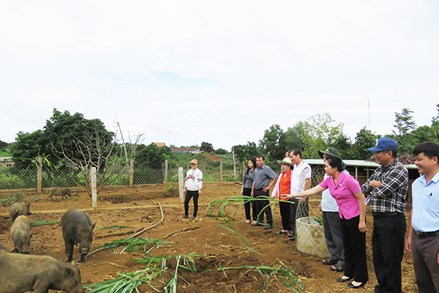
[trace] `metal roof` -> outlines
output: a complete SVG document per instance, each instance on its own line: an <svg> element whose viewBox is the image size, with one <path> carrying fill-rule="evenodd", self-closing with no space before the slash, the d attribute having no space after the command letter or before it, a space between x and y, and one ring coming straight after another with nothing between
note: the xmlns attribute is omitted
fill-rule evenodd
<svg viewBox="0 0 439 293"><path fill-rule="evenodd" d="M373 162L361 160L343 160L343 162L345 162L347 166L356 167L367 167L376 168L380 166L379 164ZM304 159L304 161L311 165L322 165L324 164L322 159ZM404 166L409 169L417 169L416 165L414 164L405 164Z"/></svg>

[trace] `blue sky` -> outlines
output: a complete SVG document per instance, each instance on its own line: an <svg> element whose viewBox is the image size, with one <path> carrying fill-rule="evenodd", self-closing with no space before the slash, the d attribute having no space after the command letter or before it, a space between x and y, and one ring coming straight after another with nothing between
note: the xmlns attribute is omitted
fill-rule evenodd
<svg viewBox="0 0 439 293"><path fill-rule="evenodd" d="M86 118L99 118L113 131L117 120L127 135L145 134L143 142L160 141L179 146L212 142L215 148L226 148L262 138L264 130L274 123L285 129L316 114L328 112L337 122L343 123L345 133L354 138L356 132L369 124L368 100L370 104L370 129L378 134L390 133L394 123L394 113L405 107L411 109L417 125L429 124L439 102L439 1L323 1L110 1L1 1L0 6L0 97L3 109L0 121L2 128L0 140L12 142L19 131L30 132L42 128L54 109L83 113Z"/></svg>

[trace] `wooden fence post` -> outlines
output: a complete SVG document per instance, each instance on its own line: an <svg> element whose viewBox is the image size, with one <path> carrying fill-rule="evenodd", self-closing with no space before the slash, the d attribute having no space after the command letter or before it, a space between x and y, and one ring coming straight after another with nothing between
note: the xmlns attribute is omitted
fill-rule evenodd
<svg viewBox="0 0 439 293"><path fill-rule="evenodd" d="M133 184L134 168L134 159L131 159L129 163L129 168L128 172L129 176L129 185L130 189L133 189Z"/></svg>
<svg viewBox="0 0 439 293"><path fill-rule="evenodd" d="M223 183L223 163L224 162L220 161L220 183Z"/></svg>
<svg viewBox="0 0 439 293"><path fill-rule="evenodd" d="M41 156L39 156L36 158L37 164L37 191L38 193L42 193L42 161L43 161Z"/></svg>
<svg viewBox="0 0 439 293"><path fill-rule="evenodd" d="M165 160L164 163L164 178L163 183L166 183L168 180L168 160Z"/></svg>
<svg viewBox="0 0 439 293"><path fill-rule="evenodd" d="M96 176L96 167L91 167L90 174L91 189L92 199L92 207L95 211L97 208L97 195Z"/></svg>
<svg viewBox="0 0 439 293"><path fill-rule="evenodd" d="M180 203L184 203L184 180L183 171L183 167L178 167L178 179L179 191Z"/></svg>

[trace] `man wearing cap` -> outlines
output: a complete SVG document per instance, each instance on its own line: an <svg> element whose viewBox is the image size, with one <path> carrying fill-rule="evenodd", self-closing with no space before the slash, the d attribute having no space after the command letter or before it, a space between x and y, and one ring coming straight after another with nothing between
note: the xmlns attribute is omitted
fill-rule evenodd
<svg viewBox="0 0 439 293"><path fill-rule="evenodd" d="M297 148L289 152L291 161L294 165L293 174L293 178L291 194L295 194L311 188L311 175L312 173L310 165L303 160L302 155L302 149ZM304 200L300 199L291 199L295 203L291 205L291 210L292 232L289 236L289 240L296 240L296 218L307 217L309 213L308 198L307 196Z"/></svg>
<svg viewBox="0 0 439 293"><path fill-rule="evenodd" d="M416 156L415 164L422 175L413 182L412 187L412 209L410 215L411 223L406 242L406 249L412 252L413 258L413 263L418 291L428 293L439 292L439 144L431 142L425 142L415 147L412 154Z"/></svg>
<svg viewBox="0 0 439 293"><path fill-rule="evenodd" d="M378 283L375 287L375 292L379 293L384 292L401 292L401 264L403 256L406 225L404 213L407 201L408 181L408 170L396 159L397 151L397 142L387 137L381 137L376 146L368 149L369 151L374 152L377 163L381 166L376 169L367 181L362 187L363 194L368 194L366 204L371 204L371 209L374 219L372 241L373 260L376 276Z"/></svg>
<svg viewBox="0 0 439 293"><path fill-rule="evenodd" d="M193 216L190 220L195 220L197 216L198 206L198 198L201 193L202 187L202 180L203 174L198 168L198 161L195 159L191 159L191 169L187 171L186 181L184 189L185 195L185 200L184 205L185 213L183 217L184 219L188 219L189 207L189 203L192 197L194 204L194 209Z"/></svg>
<svg viewBox="0 0 439 293"><path fill-rule="evenodd" d="M335 199L330 193L329 189L327 189L322 192L322 199L319 208L322 212L323 225L325 238L328 250L330 254L329 258L322 260L322 263L326 265L331 265L330 269L339 272L344 271L345 265L344 249L341 222L338 205ZM334 157L341 158L336 148L329 147L325 150L318 151L319 156L325 160L329 157ZM344 170L343 173L349 174L348 170ZM324 179L328 176L325 172Z"/></svg>
<svg viewBox="0 0 439 293"><path fill-rule="evenodd" d="M286 202L290 199L282 195L291 193L292 185L292 171L291 167L292 163L290 157L286 157L281 161L277 161L281 166L281 173L279 176L271 195L273 198L277 198L280 200L279 204L279 208L281 216L282 223L282 227L278 234L286 234L291 232L291 217L290 213L291 209L290 207L291 203Z"/></svg>
<svg viewBox="0 0 439 293"><path fill-rule="evenodd" d="M265 165L265 160L264 156L260 155L256 157L256 162L255 177L253 182L251 195L256 198L270 195L269 194L269 190L273 185L277 175L270 167ZM264 221L264 212L268 221L264 226L265 229L271 229L273 224L273 220L271 208L268 200L263 199L261 200L257 200L255 205L256 209L255 213L257 214L257 223L252 223L253 226L262 226Z"/></svg>

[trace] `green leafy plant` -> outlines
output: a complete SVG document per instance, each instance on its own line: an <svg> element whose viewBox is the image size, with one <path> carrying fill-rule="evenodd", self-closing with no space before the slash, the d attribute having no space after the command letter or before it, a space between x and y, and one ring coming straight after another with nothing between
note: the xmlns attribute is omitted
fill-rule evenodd
<svg viewBox="0 0 439 293"><path fill-rule="evenodd" d="M248 266L248 265L233 267L221 267L216 270L223 272L230 270L241 270L254 271L260 274L263 278L264 282L261 288L262 290L266 289L272 279L277 278L284 284L292 291L297 293L304 290L304 285L300 281L297 276L291 268L280 262L279 264L272 267L263 265L259 266Z"/></svg>
<svg viewBox="0 0 439 293"><path fill-rule="evenodd" d="M22 201L24 199L24 195L20 193L15 193L13 194L8 196L4 198L0 199L0 206L6 207L4 206L9 206L13 203Z"/></svg>
<svg viewBox="0 0 439 293"><path fill-rule="evenodd" d="M115 229L117 230L127 228L132 228L128 226L110 225L112 226L101 226L96 228L95 230L100 230L111 229Z"/></svg>
<svg viewBox="0 0 439 293"><path fill-rule="evenodd" d="M32 227L37 227L47 225L54 225L59 223L58 221L54 220L40 220L33 222L29 225Z"/></svg>
<svg viewBox="0 0 439 293"><path fill-rule="evenodd" d="M122 253L125 251L129 251L130 252L143 250L145 254L149 253L153 249L165 244L169 244L174 242L169 242L158 239L138 238L128 238L126 239L116 240L109 243L104 243L103 247L115 249L122 246L126 246L119 252Z"/></svg>
<svg viewBox="0 0 439 293"><path fill-rule="evenodd" d="M199 255L193 253L185 255L159 256L153 257L146 255L145 254L144 259L137 259L136 262L147 265L144 269L133 272L119 273L117 278L98 283L85 286L88 292L97 293L111 292L113 293L140 292L138 288L143 284L148 285L153 290L157 292L161 292L163 291L173 293L177 292L178 279L179 277L178 273L181 268L193 272L197 271L196 270L194 258ZM176 266L174 271L162 290L158 289L159 286L164 283L164 277L168 270L168 261L174 257L176 261Z"/></svg>
<svg viewBox="0 0 439 293"><path fill-rule="evenodd" d="M323 225L323 219L321 215L317 215L319 216L314 216L313 219L315 221L320 225Z"/></svg>

